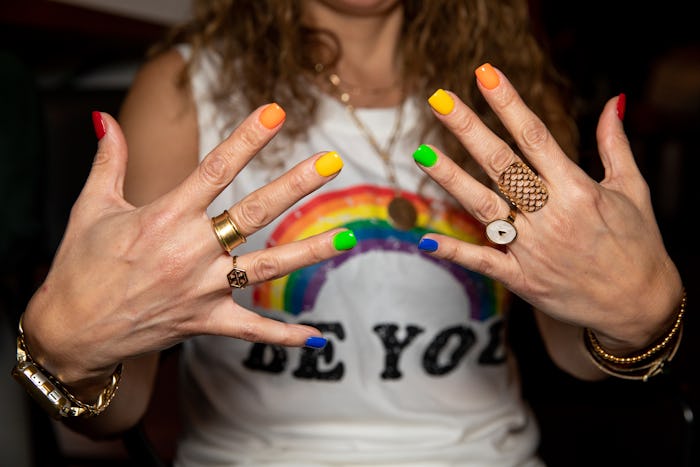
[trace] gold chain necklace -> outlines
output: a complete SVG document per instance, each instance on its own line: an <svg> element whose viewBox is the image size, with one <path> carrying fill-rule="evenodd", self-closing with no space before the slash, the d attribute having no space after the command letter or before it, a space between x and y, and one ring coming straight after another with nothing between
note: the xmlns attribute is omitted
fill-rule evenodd
<svg viewBox="0 0 700 467"><path fill-rule="evenodd" d="M387 173L387 177L394 190L394 196L387 206L388 217L392 225L399 230L410 230L415 226L417 218L416 207L408 199L401 195L401 191L399 187L395 169L391 161L391 152L400 133L403 120L404 102L400 104L392 133L385 148L381 147L372 133L365 125L357 114L354 107L350 102L350 94L341 90L341 81L338 75L334 73L327 77L338 95L339 100L344 104L349 115L357 127L383 162Z"/></svg>

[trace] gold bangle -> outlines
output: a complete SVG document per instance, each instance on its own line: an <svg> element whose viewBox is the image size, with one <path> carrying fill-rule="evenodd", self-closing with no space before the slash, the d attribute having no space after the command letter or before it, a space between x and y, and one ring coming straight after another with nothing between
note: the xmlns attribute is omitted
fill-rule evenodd
<svg viewBox="0 0 700 467"><path fill-rule="evenodd" d="M672 327L666 335L653 346L636 355L623 357L619 357L611 354L602 348L597 338L591 329L585 327L584 336L586 340L590 345L597 356L612 363L623 365L637 363L651 358L669 345L669 344L676 336L681 326L685 311L686 301L686 292L684 288L678 314Z"/></svg>
<svg viewBox="0 0 700 467"><path fill-rule="evenodd" d="M584 339L589 356L594 364L602 371L607 374L616 377L624 379L648 381L649 378L663 372L665 365L673 359L680 345L683 329L682 324L677 334L677 338L668 353L648 362L624 365L615 364L599 358L590 345L590 340Z"/></svg>
<svg viewBox="0 0 700 467"><path fill-rule="evenodd" d="M621 378L647 381L649 377L653 376L662 372L665 365L673 359L680 345L683 329L683 318L685 314L686 302L686 292L684 288L678 314L673 325L663 338L649 348L635 355L624 357L619 357L611 354L603 349L593 332L588 328L584 328L583 337L585 347L591 359L596 366L607 374Z"/></svg>
<svg viewBox="0 0 700 467"><path fill-rule="evenodd" d="M119 364L110 378L109 382L99 395L95 403L89 404L81 401L71 394L61 381L47 371L39 364L33 360L25 343L21 316L19 322L19 335L17 339L17 363L12 372L13 377L24 386L28 393L53 417L57 419L80 416L89 417L98 415L105 411L112 401L116 393L122 374L123 364Z"/></svg>
<svg viewBox="0 0 700 467"><path fill-rule="evenodd" d="M618 364L631 364L641 362L652 357L668 346L671 341L675 338L681 327L686 305L686 293L684 288L678 314L672 327L664 338L650 348L636 355L624 357L619 357L611 354L603 349L592 330L588 328L585 329L585 339L590 342L593 351L601 358L610 362Z"/></svg>

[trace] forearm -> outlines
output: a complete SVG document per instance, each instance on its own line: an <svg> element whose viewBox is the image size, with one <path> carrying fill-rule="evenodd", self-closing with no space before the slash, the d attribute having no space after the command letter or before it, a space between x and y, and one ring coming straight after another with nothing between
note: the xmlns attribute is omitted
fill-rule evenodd
<svg viewBox="0 0 700 467"><path fill-rule="evenodd" d="M536 321L547 352L554 363L562 370L582 380L594 381L604 379L607 375L594 365L585 348L582 337L583 333L583 328L559 321L537 310L534 310Z"/></svg>

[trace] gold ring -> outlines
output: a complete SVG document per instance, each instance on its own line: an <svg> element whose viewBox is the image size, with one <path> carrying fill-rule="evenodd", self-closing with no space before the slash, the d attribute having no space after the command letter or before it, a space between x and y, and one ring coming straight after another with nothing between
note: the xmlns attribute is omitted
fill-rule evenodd
<svg viewBox="0 0 700 467"><path fill-rule="evenodd" d="M517 230L514 225L516 213L515 209L511 209L507 219L497 219L486 225L486 234L490 241L496 244L505 245L512 243L517 236Z"/></svg>
<svg viewBox="0 0 700 467"><path fill-rule="evenodd" d="M548 192L542 181L524 162L516 161L507 168L500 176L498 182L499 189L508 199L512 203L524 212L535 212L544 206L548 199Z"/></svg>
<svg viewBox="0 0 700 467"><path fill-rule="evenodd" d="M212 218L212 226L219 242L226 252L229 253L237 246L246 242L246 237L241 233L229 214L227 209L223 213Z"/></svg>
<svg viewBox="0 0 700 467"><path fill-rule="evenodd" d="M232 259L233 266L232 270L228 273L227 277L230 287L240 289L244 288L248 283L248 279L246 271L237 267L237 256L233 256Z"/></svg>

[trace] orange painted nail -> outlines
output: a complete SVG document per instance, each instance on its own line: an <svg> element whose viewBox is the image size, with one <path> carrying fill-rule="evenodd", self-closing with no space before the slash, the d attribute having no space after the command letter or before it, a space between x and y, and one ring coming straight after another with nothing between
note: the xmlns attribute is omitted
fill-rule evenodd
<svg viewBox="0 0 700 467"><path fill-rule="evenodd" d="M260 114L259 119L263 126L269 129L275 128L277 126L285 119L286 115L285 111L276 103L272 103L265 107Z"/></svg>
<svg viewBox="0 0 700 467"><path fill-rule="evenodd" d="M475 74L478 80L486 89L491 90L495 88L500 84L500 80L498 75L494 68L488 62L479 67L475 70Z"/></svg>

